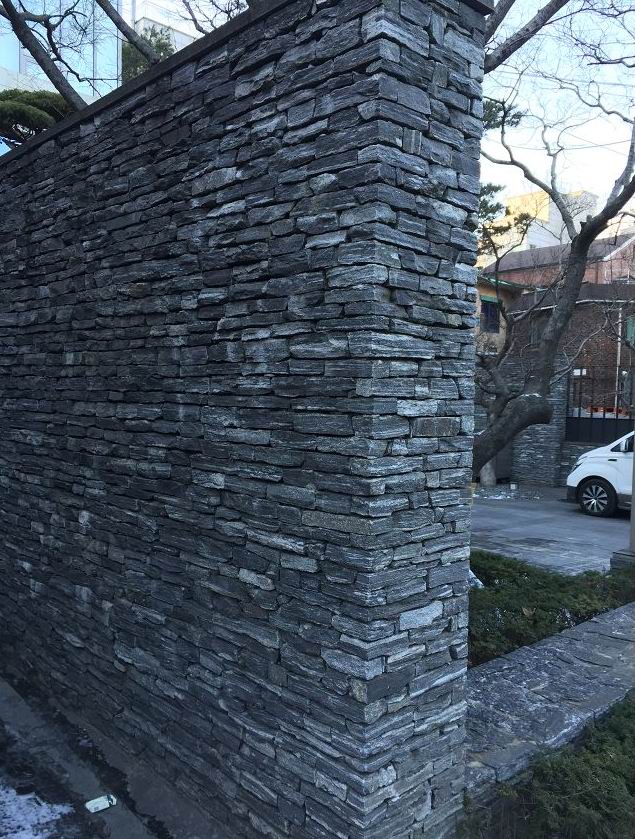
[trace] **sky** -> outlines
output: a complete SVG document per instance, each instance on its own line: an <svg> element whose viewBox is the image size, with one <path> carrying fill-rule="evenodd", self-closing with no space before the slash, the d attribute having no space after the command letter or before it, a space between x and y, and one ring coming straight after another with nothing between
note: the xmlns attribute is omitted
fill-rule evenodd
<svg viewBox="0 0 635 839"><path fill-rule="evenodd" d="M571 24L565 15L506 65L487 75L484 94L493 98L505 98L514 89L517 107L558 126L550 131L552 141L562 128L567 128L561 139L566 149L559 162L559 184L564 191L588 190L605 199L624 165L629 143L630 127L622 120L581 104L576 96L561 89L560 80L573 81L586 97L599 90L610 108L632 116L635 97L635 73L621 67L601 68L588 66L573 49L566 30ZM549 179L550 160L543 150L539 121L529 116L526 126L510 132L509 137L518 157L543 179ZM482 164L482 179L505 185L505 194L518 194L533 188L516 168L496 166L483 159ZM616 50L629 36L622 26L604 23L602 31L597 28L596 17L576 18L576 29ZM509 31L534 13L539 3L520 0L521 11L510 22ZM482 148L496 156L506 156L494 133L486 136Z"/></svg>
<svg viewBox="0 0 635 839"><path fill-rule="evenodd" d="M522 81L518 90L518 105L534 114L546 114L547 118L563 125L568 121L574 123L563 139L567 149L561 157L559 169L559 183L564 191L585 190L605 198L624 164L629 138L629 129L621 120L605 116L580 104L572 94L557 89L557 82L543 79L538 71L546 70L554 77L575 81L586 94L598 81L611 106L631 113L635 90L635 83L625 71L612 69L598 72L596 68L585 68L565 40L569 19L568 11L575 9L581 0L573 0L559 17L513 59L486 79L485 94L496 98L505 97L518 82L518 68L523 68ZM550 161L544 153L537 124L530 121L510 135L519 156L542 178L548 178ZM138 17L159 18L163 15L173 16L179 29L196 37L198 33L184 17L182 4L175 0L124 0L124 9L134 3ZM482 179L505 185L505 194L514 195L534 189L515 168L497 166L482 160ZM529 19L546 0L517 0L517 11L511 13L502 34L508 34ZM609 25L600 33L595 17L577 18L574 26L598 40L609 37L615 40L625 39L625 32ZM493 136L484 139L484 148L499 157L504 152Z"/></svg>
<svg viewBox="0 0 635 839"><path fill-rule="evenodd" d="M183 5L177 0L122 0L122 12L126 19L136 18L138 20L142 18L164 22L193 37L197 38L201 36L188 17ZM192 7L196 9L199 0L195 0ZM200 0L204 4L205 0Z"/></svg>

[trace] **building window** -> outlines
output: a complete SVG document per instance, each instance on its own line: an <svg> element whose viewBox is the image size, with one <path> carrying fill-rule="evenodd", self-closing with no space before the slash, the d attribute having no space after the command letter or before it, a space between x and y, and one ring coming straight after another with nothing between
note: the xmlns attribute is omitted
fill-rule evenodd
<svg viewBox="0 0 635 839"><path fill-rule="evenodd" d="M481 299L480 324L481 333L498 333L500 330L500 309L497 301L484 299Z"/></svg>
<svg viewBox="0 0 635 839"><path fill-rule="evenodd" d="M530 317L529 328L530 343L532 347L537 347L541 342L547 319L544 317L539 316L537 317ZM586 371L582 372L575 375L586 375Z"/></svg>
<svg viewBox="0 0 635 839"><path fill-rule="evenodd" d="M29 76L38 76L41 72L40 67L28 51L22 46L19 47L19 73Z"/></svg>
<svg viewBox="0 0 635 839"><path fill-rule="evenodd" d="M631 346L635 346L635 317L628 317L626 320L626 339L627 343Z"/></svg>

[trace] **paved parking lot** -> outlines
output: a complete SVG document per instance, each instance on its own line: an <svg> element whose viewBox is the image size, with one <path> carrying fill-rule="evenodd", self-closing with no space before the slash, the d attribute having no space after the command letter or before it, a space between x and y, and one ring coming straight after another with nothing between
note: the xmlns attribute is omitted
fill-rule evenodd
<svg viewBox="0 0 635 839"><path fill-rule="evenodd" d="M503 497L475 498L473 509L472 546L520 559L535 565L569 574L575 574L590 570L608 570L612 552L626 547L628 543L629 519L628 513L621 512L614 518L595 518L583 514L577 506L564 502L565 489L539 491L540 498L507 498Z"/></svg>

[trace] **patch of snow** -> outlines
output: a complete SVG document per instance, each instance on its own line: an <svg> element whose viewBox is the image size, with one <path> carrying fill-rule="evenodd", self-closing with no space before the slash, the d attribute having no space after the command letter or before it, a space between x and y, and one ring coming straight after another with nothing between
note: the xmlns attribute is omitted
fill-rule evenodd
<svg viewBox="0 0 635 839"><path fill-rule="evenodd" d="M36 794L19 795L12 789L0 783L0 836L9 839L47 839L51 836L55 822L74 811L71 805L64 804L49 804L40 800Z"/></svg>
<svg viewBox="0 0 635 839"><path fill-rule="evenodd" d="M541 495L537 492L503 489L496 490L482 488L484 489L476 489L473 494L474 498L480 500L519 500L523 501L530 500L541 500Z"/></svg>
<svg viewBox="0 0 635 839"><path fill-rule="evenodd" d="M489 500L516 500L517 496L513 495L508 492L497 493L489 493L480 491L476 491L473 496L480 499Z"/></svg>
<svg viewBox="0 0 635 839"><path fill-rule="evenodd" d="M471 588L483 589L484 585L471 569L469 571L469 584Z"/></svg>

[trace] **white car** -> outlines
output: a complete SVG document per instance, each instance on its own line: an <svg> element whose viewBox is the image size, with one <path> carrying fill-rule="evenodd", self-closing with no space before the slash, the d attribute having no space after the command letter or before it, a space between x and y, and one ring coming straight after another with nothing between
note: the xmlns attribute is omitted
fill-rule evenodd
<svg viewBox="0 0 635 839"><path fill-rule="evenodd" d="M577 502L584 513L594 516L612 516L617 509L630 509L633 489L633 457L634 433L631 432L613 443L592 450L580 456L567 479L567 500Z"/></svg>

